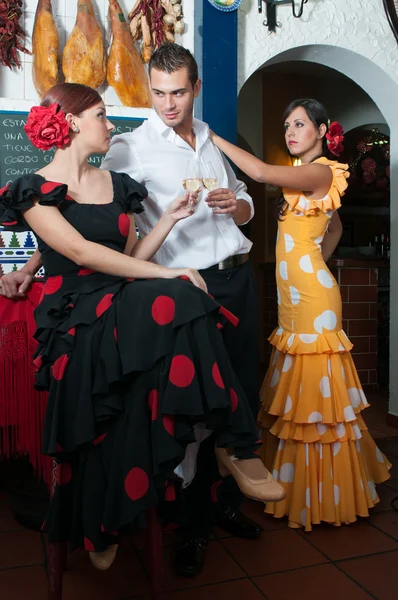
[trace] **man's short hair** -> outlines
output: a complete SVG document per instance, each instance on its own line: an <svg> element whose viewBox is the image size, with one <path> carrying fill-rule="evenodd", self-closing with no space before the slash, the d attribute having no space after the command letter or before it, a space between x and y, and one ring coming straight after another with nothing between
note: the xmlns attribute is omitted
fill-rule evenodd
<svg viewBox="0 0 398 600"><path fill-rule="evenodd" d="M176 72L183 68L187 68L189 79L193 88L198 79L198 66L196 61L191 52L180 45L168 42L159 46L159 47L153 54L149 63L149 75L152 69L156 69L169 74Z"/></svg>

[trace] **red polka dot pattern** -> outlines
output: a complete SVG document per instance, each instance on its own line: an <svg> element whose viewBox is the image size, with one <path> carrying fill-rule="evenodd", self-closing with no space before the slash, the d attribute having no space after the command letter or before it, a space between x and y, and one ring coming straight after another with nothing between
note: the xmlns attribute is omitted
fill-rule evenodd
<svg viewBox="0 0 398 600"><path fill-rule="evenodd" d="M102 434L93 440L92 439L92 444L95 446L99 445L105 438L106 437L106 433L104 433Z"/></svg>
<svg viewBox="0 0 398 600"><path fill-rule="evenodd" d="M221 376L219 368L217 363L214 363L212 370L212 376L217 386L223 389L225 388L225 386Z"/></svg>
<svg viewBox="0 0 398 600"><path fill-rule="evenodd" d="M67 463L60 463L62 464L58 464L56 474L56 481L58 485L67 485L71 480L72 476L72 472L71 465Z"/></svg>
<svg viewBox="0 0 398 600"><path fill-rule="evenodd" d="M93 544L88 538L84 537L84 548L86 551L93 552L95 551L95 548Z"/></svg>
<svg viewBox="0 0 398 600"><path fill-rule="evenodd" d="M192 382L195 375L195 368L193 363L191 359L184 355L177 355L172 358L169 376L171 383L178 387L188 387Z"/></svg>
<svg viewBox="0 0 398 600"><path fill-rule="evenodd" d="M13 226L17 224L17 222L15 219L14 221L4 222L6 221L2 222L3 227L4 226Z"/></svg>
<svg viewBox="0 0 398 600"><path fill-rule="evenodd" d="M94 273L95 271L91 269L87 268L83 268L78 271L78 276L85 276Z"/></svg>
<svg viewBox="0 0 398 600"><path fill-rule="evenodd" d="M238 397L234 389L231 388L230 391L231 410L233 412L235 412L237 408L238 404Z"/></svg>
<svg viewBox="0 0 398 600"><path fill-rule="evenodd" d="M62 183L52 182L46 182L41 186L41 190L42 194L47 194L54 190L54 189L63 185Z"/></svg>
<svg viewBox="0 0 398 600"><path fill-rule="evenodd" d="M107 310L108 310L112 303L113 294L109 293L110 294L107 294L101 299L96 308L96 313L97 317L99 317Z"/></svg>
<svg viewBox="0 0 398 600"><path fill-rule="evenodd" d="M174 485L170 484L171 485L167 485L167 486L165 494L165 500L169 502L171 501L175 501L176 499L176 494L175 490Z"/></svg>
<svg viewBox="0 0 398 600"><path fill-rule="evenodd" d="M69 360L67 354L64 354L59 357L54 363L52 367L52 375L55 379L59 381L63 378L66 367Z"/></svg>
<svg viewBox="0 0 398 600"><path fill-rule="evenodd" d="M169 415L165 415L163 418L163 423L164 427L168 433L172 436L174 436L175 432L175 421L173 416Z"/></svg>
<svg viewBox="0 0 398 600"><path fill-rule="evenodd" d="M121 214L118 219L118 227L120 232L123 237L128 237L130 229L130 221L129 217L125 214Z"/></svg>
<svg viewBox="0 0 398 600"><path fill-rule="evenodd" d="M71 327L73 328L69 329L67 333L72 336L75 336L76 334L76 327Z"/></svg>
<svg viewBox="0 0 398 600"><path fill-rule="evenodd" d="M48 277L43 290L44 294L48 295L52 294L56 292L61 288L63 281L63 279L61 275L56 275L58 276L52 276Z"/></svg>
<svg viewBox="0 0 398 600"><path fill-rule="evenodd" d="M221 480L214 482L211 487L210 493L211 497L211 502L213 503L217 503L218 501L217 494L217 490L221 483Z"/></svg>
<svg viewBox="0 0 398 600"><path fill-rule="evenodd" d="M33 360L33 363L36 371L40 370L42 367L42 356L39 356Z"/></svg>
<svg viewBox="0 0 398 600"><path fill-rule="evenodd" d="M155 299L152 305L152 317L157 324L161 325L165 325L170 323L173 321L175 313L175 303L173 299L167 296L160 296Z"/></svg>
<svg viewBox="0 0 398 600"><path fill-rule="evenodd" d="M158 391L154 389L149 393L148 400L148 406L151 413L152 422L153 421L155 421L158 415L158 402L159 404Z"/></svg>
<svg viewBox="0 0 398 600"><path fill-rule="evenodd" d="M141 498L148 492L149 486L149 480L148 476L142 468L135 467L130 470L125 479L125 490L129 498L133 501L135 501Z"/></svg>

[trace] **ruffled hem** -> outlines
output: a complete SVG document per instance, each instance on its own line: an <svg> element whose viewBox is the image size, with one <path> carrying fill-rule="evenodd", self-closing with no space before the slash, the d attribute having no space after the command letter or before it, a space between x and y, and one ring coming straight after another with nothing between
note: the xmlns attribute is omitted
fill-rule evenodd
<svg viewBox="0 0 398 600"><path fill-rule="evenodd" d="M297 214L312 215L319 211L326 213L326 212L335 210L341 207L341 197L345 192L348 185L347 180L349 176L348 165L329 160L321 156L316 162L331 167L333 177L330 189L324 197L318 200L306 197L303 193L296 190L285 188L283 190L284 197L291 209L293 213Z"/></svg>
<svg viewBox="0 0 398 600"><path fill-rule="evenodd" d="M379 502L375 485L389 479L391 464L380 451L367 431L363 430L361 440L342 440L329 444L298 443L292 440L278 440L270 432L263 430L263 459L266 465L270 465L274 478L279 481L286 491L286 498L282 502L266 504L265 512L277 518L288 516L290 527L304 527L306 531L311 531L314 524L325 522L338 526L355 522L358 516L369 517L369 510Z"/></svg>
<svg viewBox="0 0 398 600"><path fill-rule="evenodd" d="M274 347L269 368L261 390L262 407L259 413L258 419L261 426L269 428L273 427L277 418L279 422L273 431L277 435L286 439L290 437L298 441L312 442L325 441L330 443L345 435L344 426L349 430L348 439L358 439L358 431L351 431L361 411L369 406L363 390L350 352L325 353L317 355L298 354L294 355L281 352ZM336 428L329 432L329 428Z"/></svg>
<svg viewBox="0 0 398 600"><path fill-rule="evenodd" d="M312 334L294 333L285 331L280 327L274 330L268 339L271 344L280 352L288 354L329 354L343 352L349 352L354 347L343 330L328 333L316 334Z"/></svg>

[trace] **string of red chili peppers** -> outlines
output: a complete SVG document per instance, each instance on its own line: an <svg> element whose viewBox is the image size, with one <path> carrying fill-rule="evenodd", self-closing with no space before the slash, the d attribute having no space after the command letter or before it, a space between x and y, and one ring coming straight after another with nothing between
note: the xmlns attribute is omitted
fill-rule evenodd
<svg viewBox="0 0 398 600"><path fill-rule="evenodd" d="M20 59L18 54L18 50L27 54L32 54L25 46L26 34L19 22L22 15L22 8L23 4L22 0L5 0L0 3L0 63L4 66L11 68L15 67L20 68L21 64Z"/></svg>

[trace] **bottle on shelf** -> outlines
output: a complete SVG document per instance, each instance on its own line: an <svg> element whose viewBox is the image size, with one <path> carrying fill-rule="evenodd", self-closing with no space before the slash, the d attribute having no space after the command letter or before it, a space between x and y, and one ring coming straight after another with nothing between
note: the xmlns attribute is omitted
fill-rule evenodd
<svg viewBox="0 0 398 600"><path fill-rule="evenodd" d="M390 258L390 241L388 236L386 237L385 252L385 257L388 261Z"/></svg>
<svg viewBox="0 0 398 600"><path fill-rule="evenodd" d="M378 256L379 256L380 252L379 243L379 239L377 235L376 234L374 241L375 251L375 255Z"/></svg>

